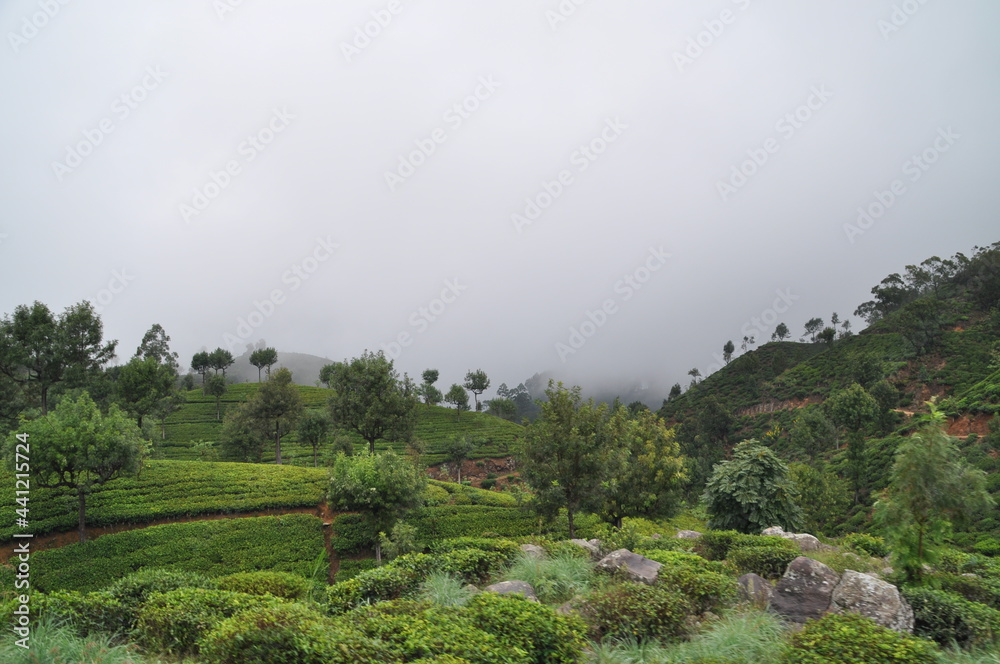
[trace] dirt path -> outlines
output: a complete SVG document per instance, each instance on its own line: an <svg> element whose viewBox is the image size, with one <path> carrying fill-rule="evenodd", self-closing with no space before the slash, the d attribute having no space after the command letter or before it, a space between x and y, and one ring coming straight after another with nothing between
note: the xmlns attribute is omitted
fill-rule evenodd
<svg viewBox="0 0 1000 664"><path fill-rule="evenodd" d="M140 529L158 525L199 521L285 515L290 514L311 514L322 519L324 527L324 542L330 566L329 578L331 582L339 567L339 559L332 547L332 522L339 514L332 512L324 502L314 507L284 508L241 513L217 514L208 514L160 519L141 524L131 523L117 524L112 526L90 527L86 529L87 541L97 539L104 535ZM32 553L57 548L79 542L78 531L52 533L36 536L30 540ZM0 548L0 564L6 564L13 555L13 550L17 543L12 541Z"/></svg>

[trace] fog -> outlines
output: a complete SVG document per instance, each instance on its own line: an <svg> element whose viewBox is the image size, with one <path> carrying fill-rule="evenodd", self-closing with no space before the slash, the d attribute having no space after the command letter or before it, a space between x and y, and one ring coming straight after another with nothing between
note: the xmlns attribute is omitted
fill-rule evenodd
<svg viewBox="0 0 1000 664"><path fill-rule="evenodd" d="M11 0L0 6L2 106L0 181L0 313L38 299L56 310L91 299L126 361L150 324L161 323L184 364L202 347L226 346L238 354L261 338L279 350L341 359L381 348L410 376L437 367L445 387L476 367L513 386L539 371L590 387L644 383L656 391L713 369L725 341L753 333L759 345L784 321L797 339L809 317L849 316L882 277L933 255L945 256L998 240L997 156L1000 152L1000 5L991 1L844 0L835 4L725 0L704 3L517 0L484 5L456 0L345 2L235 0L83 3L66 0Z"/></svg>

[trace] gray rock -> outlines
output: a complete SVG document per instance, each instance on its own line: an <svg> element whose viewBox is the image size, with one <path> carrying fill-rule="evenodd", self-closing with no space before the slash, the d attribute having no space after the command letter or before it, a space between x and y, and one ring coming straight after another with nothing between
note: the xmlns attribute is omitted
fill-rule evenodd
<svg viewBox="0 0 1000 664"><path fill-rule="evenodd" d="M682 539L697 539L703 536L701 532L690 530L679 530L675 537Z"/></svg>
<svg viewBox="0 0 1000 664"><path fill-rule="evenodd" d="M788 533L785 532L782 527L778 526L773 526L763 530L761 535L768 536L774 536L785 537Z"/></svg>
<svg viewBox="0 0 1000 664"><path fill-rule="evenodd" d="M874 577L851 570L846 570L832 594L830 609L830 613L855 613L869 618L881 626L900 632L912 633L914 622L914 614L912 609L900 594L896 586Z"/></svg>
<svg viewBox="0 0 1000 664"><path fill-rule="evenodd" d="M835 548L822 543L813 535L804 533L800 534L792 533L784 531L780 526L772 526L762 531L762 535L767 536L775 536L795 542L798 546L800 551L805 552L831 550Z"/></svg>
<svg viewBox="0 0 1000 664"><path fill-rule="evenodd" d="M523 594L528 600L537 602L538 600L531 585L523 581L514 580L512 581L506 581L490 585L485 588L485 591L494 592L501 594Z"/></svg>
<svg viewBox="0 0 1000 664"><path fill-rule="evenodd" d="M463 587L463 589L470 594L477 594L481 592L479 588L472 584L468 584Z"/></svg>
<svg viewBox="0 0 1000 664"><path fill-rule="evenodd" d="M520 545L520 549L526 557L534 559L541 559L546 557L545 551L542 547L532 544L527 543Z"/></svg>
<svg viewBox="0 0 1000 664"><path fill-rule="evenodd" d="M770 602L773 593L773 589L770 583L765 579L754 573L750 573L739 576L738 583L738 597L740 601L747 602L760 609L766 608Z"/></svg>
<svg viewBox="0 0 1000 664"><path fill-rule="evenodd" d="M832 569L817 561L803 557L797 557L789 565L785 573L776 586L770 602L771 608L791 622L803 623L810 619L817 618L826 613L831 603L833 592L840 580L840 576Z"/></svg>
<svg viewBox="0 0 1000 664"><path fill-rule="evenodd" d="M590 553L592 560L600 560L601 556L600 546L589 541L581 539L571 539L570 542L586 550Z"/></svg>
<svg viewBox="0 0 1000 664"><path fill-rule="evenodd" d="M597 563L596 568L603 571L614 572L621 570L632 580L652 585L656 581L661 564L625 549L619 549L607 555Z"/></svg>

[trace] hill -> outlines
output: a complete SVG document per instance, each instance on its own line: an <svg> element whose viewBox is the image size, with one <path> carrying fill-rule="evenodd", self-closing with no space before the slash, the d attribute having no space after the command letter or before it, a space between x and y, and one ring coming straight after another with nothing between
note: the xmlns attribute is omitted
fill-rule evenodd
<svg viewBox="0 0 1000 664"><path fill-rule="evenodd" d="M318 383L320 371L322 367L333 362L333 360L310 354L278 351L278 362L270 369L274 371L280 368L287 368L292 372L294 381L302 385L314 385ZM258 382L258 369L249 362L251 351L248 351L236 358L234 365L227 370L227 377L231 378L235 383Z"/></svg>
<svg viewBox="0 0 1000 664"><path fill-rule="evenodd" d="M464 412L457 418L455 410L437 406L419 405L415 437L426 444L425 461L432 465L444 461L444 446L452 437L465 435L475 437L483 442L476 447L473 457L504 457L511 453L513 441L524 431L521 425L484 413ZM200 388L186 392L186 403L167 419L160 438L156 443L161 458L183 460L200 459L215 460L222 422L217 418L215 398L204 396ZM295 465L312 465L312 448L300 443L294 432L282 440L282 458L284 463ZM244 401L258 389L258 383L231 384L220 402L222 418L228 409ZM325 409L329 393L328 389L301 385L297 387L307 409ZM405 444L378 442L377 449L393 448L400 453L405 453ZM352 435L357 451L365 449L366 445L360 437ZM265 450L265 461L273 462L273 450Z"/></svg>

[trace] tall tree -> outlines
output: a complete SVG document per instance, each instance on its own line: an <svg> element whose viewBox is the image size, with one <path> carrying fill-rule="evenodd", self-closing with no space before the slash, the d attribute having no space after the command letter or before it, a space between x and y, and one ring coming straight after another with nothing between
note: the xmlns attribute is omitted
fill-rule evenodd
<svg viewBox="0 0 1000 664"><path fill-rule="evenodd" d="M83 386L109 361L114 357L117 341L104 342L102 322L90 302L84 301L66 308L62 314L55 316L44 303L36 301L30 306L22 305L16 307L13 316L5 316L0 322L0 373L20 387L26 396L36 396L44 414L48 412L49 390L55 385L66 381L72 386Z"/></svg>
<svg viewBox="0 0 1000 664"><path fill-rule="evenodd" d="M301 395L292 381L292 373L286 368L280 368L258 389L248 401L251 416L267 426L275 446L276 464L281 466L281 438L293 430L304 409Z"/></svg>
<svg viewBox="0 0 1000 664"><path fill-rule="evenodd" d="M550 380L545 393L547 400L541 403L541 416L529 425L521 440L517 454L522 476L536 494L536 503L542 513L553 515L560 507L567 510L570 539L575 537L575 515L583 509L596 508L601 502L601 488L612 453L608 422L608 410L605 404L596 405L592 399L582 404L580 387L567 388Z"/></svg>
<svg viewBox="0 0 1000 664"><path fill-rule="evenodd" d="M28 444L30 460L30 473L34 486L46 488L68 488L76 493L78 508L78 534L80 543L86 540L86 501L93 489L118 477L137 473L148 450L148 446L135 423L113 404L107 415L103 415L85 390L75 399L62 399L52 412L36 420L21 422L21 436L10 435L7 441L6 454L14 462L18 444Z"/></svg>
<svg viewBox="0 0 1000 664"><path fill-rule="evenodd" d="M476 445L476 441L466 436L461 436L455 435L446 443L445 450L445 455L448 462L454 464L457 468L457 481L461 484L461 477L462 463L469 458Z"/></svg>
<svg viewBox="0 0 1000 664"><path fill-rule="evenodd" d="M329 417L325 413L317 411L307 411L298 424L298 438L303 442L312 446L313 452L314 467L318 466L318 450L319 446L328 440L331 424Z"/></svg>
<svg viewBox="0 0 1000 664"><path fill-rule="evenodd" d="M704 498L709 516L708 528L716 530L736 530L743 533L758 534L765 528L776 525L792 531L800 525L803 515L797 504L798 492L789 475L789 468L771 450L753 438L742 442L735 447L731 459L717 465L706 487Z"/></svg>
<svg viewBox="0 0 1000 664"><path fill-rule="evenodd" d="M220 347L209 353L209 365L217 373L221 372L224 379L227 369L234 364L235 360L231 352Z"/></svg>
<svg viewBox="0 0 1000 664"><path fill-rule="evenodd" d="M271 368L277 361L278 357L276 349L269 347L254 350L250 355L249 362L258 369L258 382L261 382L261 370L267 367L267 375L270 379Z"/></svg>
<svg viewBox="0 0 1000 664"><path fill-rule="evenodd" d="M667 400L669 401L673 400L677 398L681 395L682 391L681 385L679 383L675 383L671 388L668 394Z"/></svg>
<svg viewBox="0 0 1000 664"><path fill-rule="evenodd" d="M849 387L833 394L827 401L825 405L833 423L846 432L848 444L848 467L853 486L855 503L859 501L862 493L867 489L867 472L865 434L866 429L877 420L879 413L878 403L861 385L854 383Z"/></svg>
<svg viewBox="0 0 1000 664"><path fill-rule="evenodd" d="M780 322L777 326L772 336L772 341L782 341L786 339L790 336L790 332L787 326L784 322Z"/></svg>
<svg viewBox="0 0 1000 664"><path fill-rule="evenodd" d="M203 385L203 393L207 396L215 397L217 408L217 420L221 419L221 397L227 392L227 382L223 376L214 375L209 378L207 383Z"/></svg>
<svg viewBox="0 0 1000 664"><path fill-rule="evenodd" d="M202 351L194 354L191 361L191 370L201 375L203 389L205 385L208 371L212 368L211 365L210 354L206 351Z"/></svg>
<svg viewBox="0 0 1000 664"><path fill-rule="evenodd" d="M735 347L731 339L724 344L723 351L723 355L724 363L728 365L730 363L733 354L735 350Z"/></svg>
<svg viewBox="0 0 1000 664"><path fill-rule="evenodd" d="M426 369L422 374L422 379L424 383L432 385L438 380L439 376L439 371L435 369Z"/></svg>
<svg viewBox="0 0 1000 664"><path fill-rule="evenodd" d="M517 410L517 404L510 398L497 397L489 400L487 403L487 412L492 415L508 420L513 421L516 416Z"/></svg>
<svg viewBox="0 0 1000 664"><path fill-rule="evenodd" d="M460 419L460 414L463 409L468 411L468 395L464 388L457 384L453 384L444 397L445 401L455 406L456 410L456 419Z"/></svg>
<svg viewBox="0 0 1000 664"><path fill-rule="evenodd" d="M429 406L436 405L442 401L444 397L440 390L433 385L438 380L439 374L438 370L434 369L427 369L422 374L423 384L418 388L418 393L424 400L425 404Z"/></svg>
<svg viewBox="0 0 1000 664"><path fill-rule="evenodd" d="M612 454L606 470L607 475L601 491L603 499L601 513L614 526L620 529L624 517L658 518L672 516L680 502L680 488L685 477L683 468L684 464L674 433L654 414L647 410L641 410L630 416L622 409L615 412L610 425Z"/></svg>
<svg viewBox="0 0 1000 664"><path fill-rule="evenodd" d="M220 446L225 458L245 462L262 462L264 449L270 441L270 430L267 422L263 422L254 416L249 401L244 401L235 407L227 409L220 436ZM215 378L222 380L220 376Z"/></svg>
<svg viewBox="0 0 1000 664"><path fill-rule="evenodd" d="M161 401L168 398L176 389L176 371L171 365L163 364L154 356L148 356L144 359L137 356L119 369L116 382L116 395L118 400L129 413L136 417L137 423L141 430L144 417L156 411Z"/></svg>
<svg viewBox="0 0 1000 664"><path fill-rule="evenodd" d="M819 334L823 327L823 319L818 317L807 320L805 327L805 334L809 336L811 342L816 342Z"/></svg>
<svg viewBox="0 0 1000 664"><path fill-rule="evenodd" d="M920 580L925 565L937 562L952 521L969 517L978 511L995 505L986 488L986 478L983 471L971 468L962 461L959 451L944 430L944 414L937 410L931 401L931 419L928 425L899 444L888 489L876 504L876 522L882 527L893 552L894 564L912 580Z"/></svg>
<svg viewBox="0 0 1000 664"><path fill-rule="evenodd" d="M413 464L389 450L383 453L354 456L338 455L331 470L329 489L329 503L334 509L364 512L373 525L375 533L391 531L393 525L402 513L420 505L427 477ZM377 535L373 539L377 561L381 562L381 542Z"/></svg>
<svg viewBox="0 0 1000 664"><path fill-rule="evenodd" d="M179 371L178 353L170 351L169 345L170 339L161 325L153 324L149 330L145 333L136 351L134 357L144 360L151 358L155 359L158 363L172 368L175 374Z"/></svg>
<svg viewBox="0 0 1000 664"><path fill-rule="evenodd" d="M476 408L477 412L481 410L481 406L478 399L479 395L483 393L489 387L490 383L486 373L480 369L467 372L463 386L474 394Z"/></svg>
<svg viewBox="0 0 1000 664"><path fill-rule="evenodd" d="M375 441L380 439L407 442L412 436L416 421L417 396L411 380L405 376L400 379L390 360L380 350L376 355L366 350L362 356L348 361L334 363L327 373L327 382L333 392L329 400L329 406L334 426L357 433L368 442L370 454L375 452Z"/></svg>

